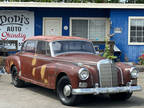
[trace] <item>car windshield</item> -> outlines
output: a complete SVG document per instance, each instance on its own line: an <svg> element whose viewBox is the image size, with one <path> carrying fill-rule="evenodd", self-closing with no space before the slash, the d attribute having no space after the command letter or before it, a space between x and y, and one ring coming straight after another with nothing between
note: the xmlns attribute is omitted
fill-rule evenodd
<svg viewBox="0 0 144 108"><path fill-rule="evenodd" d="M56 41L52 42L52 47L54 55L57 55L65 53L88 53L95 54L95 53L92 43L87 41L74 40L70 40L64 41L65 40L61 41Z"/></svg>

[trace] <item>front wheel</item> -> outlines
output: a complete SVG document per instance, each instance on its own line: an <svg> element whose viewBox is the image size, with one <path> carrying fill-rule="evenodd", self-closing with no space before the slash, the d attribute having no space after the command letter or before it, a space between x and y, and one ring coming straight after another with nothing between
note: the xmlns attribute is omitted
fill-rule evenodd
<svg viewBox="0 0 144 108"><path fill-rule="evenodd" d="M125 93L121 93L111 94L109 95L112 100L119 100L123 101L128 100L132 95L132 91L131 93L129 92L123 92Z"/></svg>
<svg viewBox="0 0 144 108"><path fill-rule="evenodd" d="M18 76L18 72L16 66L13 66L11 72L12 78L12 82L15 87L24 87L25 83L25 82L19 79Z"/></svg>
<svg viewBox="0 0 144 108"><path fill-rule="evenodd" d="M66 76L63 77L58 81L57 86L57 94L61 102L65 105L71 106L74 105L78 104L79 100L80 100L80 96L73 95L72 93L72 89L69 78Z"/></svg>

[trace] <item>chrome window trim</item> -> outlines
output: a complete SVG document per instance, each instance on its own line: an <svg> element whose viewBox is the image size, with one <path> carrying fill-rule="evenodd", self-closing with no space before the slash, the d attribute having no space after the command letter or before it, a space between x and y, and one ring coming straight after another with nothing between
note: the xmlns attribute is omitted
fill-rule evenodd
<svg viewBox="0 0 144 108"><path fill-rule="evenodd" d="M52 58L53 56L54 58L54 52L52 46L52 42L49 42L50 50Z"/></svg>

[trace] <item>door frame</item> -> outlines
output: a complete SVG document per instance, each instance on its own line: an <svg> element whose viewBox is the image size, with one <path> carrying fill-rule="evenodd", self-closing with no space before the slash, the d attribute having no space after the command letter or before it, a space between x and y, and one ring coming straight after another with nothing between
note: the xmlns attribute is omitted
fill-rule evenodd
<svg viewBox="0 0 144 108"><path fill-rule="evenodd" d="M60 22L60 30L61 28L60 32L60 36L62 36L62 17L43 17L43 33L41 33L45 36L46 36L45 33L45 23L46 25L45 21L48 20L59 20Z"/></svg>

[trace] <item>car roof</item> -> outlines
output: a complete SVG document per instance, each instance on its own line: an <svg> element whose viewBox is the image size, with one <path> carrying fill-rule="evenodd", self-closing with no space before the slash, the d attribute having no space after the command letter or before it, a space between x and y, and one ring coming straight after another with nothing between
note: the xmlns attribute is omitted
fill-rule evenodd
<svg viewBox="0 0 144 108"><path fill-rule="evenodd" d="M25 40L42 40L50 42L54 41L63 40L83 40L90 41L88 39L84 38L77 37L69 36L33 36Z"/></svg>

